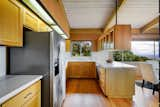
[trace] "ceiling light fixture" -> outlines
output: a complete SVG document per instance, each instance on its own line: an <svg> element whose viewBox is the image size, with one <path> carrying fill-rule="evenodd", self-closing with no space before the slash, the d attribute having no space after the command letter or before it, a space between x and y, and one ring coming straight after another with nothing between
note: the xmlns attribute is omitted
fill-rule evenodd
<svg viewBox="0 0 160 107"><path fill-rule="evenodd" d="M63 35L64 34L60 27L56 25L52 25L54 26L51 26L58 34Z"/></svg>

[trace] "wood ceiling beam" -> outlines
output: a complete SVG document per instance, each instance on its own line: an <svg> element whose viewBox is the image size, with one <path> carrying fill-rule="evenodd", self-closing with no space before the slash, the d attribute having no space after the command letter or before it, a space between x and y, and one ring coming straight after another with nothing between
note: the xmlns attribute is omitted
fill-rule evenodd
<svg viewBox="0 0 160 107"><path fill-rule="evenodd" d="M132 28L131 31L132 34L137 34L135 35L141 34L141 32L139 28Z"/></svg>
<svg viewBox="0 0 160 107"><path fill-rule="evenodd" d="M148 31L153 28L153 26L157 24L158 22L159 24L159 16L149 22L141 28L141 32L144 33Z"/></svg>
<svg viewBox="0 0 160 107"><path fill-rule="evenodd" d="M110 23L111 23L114 18L115 16L116 18L116 8L115 8L112 13L108 20L107 21L107 22L104 28L103 33L106 33L107 32L109 28L108 27ZM127 0L118 0L119 4L118 2L117 12L118 14L118 12L122 6L126 3Z"/></svg>

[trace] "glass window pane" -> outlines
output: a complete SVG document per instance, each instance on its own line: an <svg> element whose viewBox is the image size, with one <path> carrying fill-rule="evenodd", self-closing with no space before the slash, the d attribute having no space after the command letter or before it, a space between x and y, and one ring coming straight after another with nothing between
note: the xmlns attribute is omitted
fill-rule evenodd
<svg viewBox="0 0 160 107"><path fill-rule="evenodd" d="M81 43L81 49L82 47L81 55L84 56L91 56L91 42L89 41L84 41L82 42Z"/></svg>
<svg viewBox="0 0 160 107"><path fill-rule="evenodd" d="M72 46L71 44L72 50L72 56L91 56L91 54L92 42L90 41L72 41Z"/></svg>
<svg viewBox="0 0 160 107"><path fill-rule="evenodd" d="M158 58L159 56L159 46L158 41L153 42L155 41L132 41L131 44L131 49L134 54L141 56L145 56L149 58L155 58L153 57ZM154 47L155 44L155 49Z"/></svg>
<svg viewBox="0 0 160 107"><path fill-rule="evenodd" d="M72 56L80 56L80 42L72 42Z"/></svg>

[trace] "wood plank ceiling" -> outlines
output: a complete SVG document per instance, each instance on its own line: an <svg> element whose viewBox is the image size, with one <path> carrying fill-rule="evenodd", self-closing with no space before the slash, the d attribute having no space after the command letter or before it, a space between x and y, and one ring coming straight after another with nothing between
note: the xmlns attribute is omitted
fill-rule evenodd
<svg viewBox="0 0 160 107"><path fill-rule="evenodd" d="M119 9L118 14L118 24L131 24L132 26L132 28L140 28L144 26L149 22L155 18L159 15L159 0L126 0L126 3ZM110 27L113 26L114 22L115 19L114 18L111 25L110 23Z"/></svg>
<svg viewBox="0 0 160 107"><path fill-rule="evenodd" d="M106 23L107 23L108 18L112 15L112 12L115 7L115 0L63 0L63 2L69 23L72 29L73 28L104 28ZM149 22L155 18L159 15L159 0L126 0L125 4L119 9L118 14L118 24L131 24L132 26L132 28L141 28L147 24ZM115 23L115 17L114 17L111 22L109 26L110 27L112 27ZM158 28L158 26L154 26L157 28Z"/></svg>
<svg viewBox="0 0 160 107"><path fill-rule="evenodd" d="M115 7L115 0L63 0L63 2L68 19L70 24L71 28L103 28L105 26L106 22L111 14L113 10Z"/></svg>

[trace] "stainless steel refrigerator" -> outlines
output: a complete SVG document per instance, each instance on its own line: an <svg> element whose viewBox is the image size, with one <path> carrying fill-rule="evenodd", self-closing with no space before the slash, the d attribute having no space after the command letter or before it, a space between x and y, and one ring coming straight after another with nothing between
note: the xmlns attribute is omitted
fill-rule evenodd
<svg viewBox="0 0 160 107"><path fill-rule="evenodd" d="M60 47L61 42L64 42L63 38L54 31L50 32L40 32L24 31L24 39L23 37L24 46L15 48L15 47L8 48L8 74L17 75L43 75L42 84L41 90L42 88L41 96L42 94L41 101L41 106L44 107L58 107L61 100L62 90L60 71L59 63L60 63L59 57L60 51Z"/></svg>

